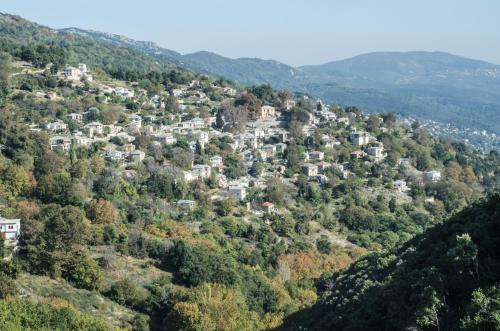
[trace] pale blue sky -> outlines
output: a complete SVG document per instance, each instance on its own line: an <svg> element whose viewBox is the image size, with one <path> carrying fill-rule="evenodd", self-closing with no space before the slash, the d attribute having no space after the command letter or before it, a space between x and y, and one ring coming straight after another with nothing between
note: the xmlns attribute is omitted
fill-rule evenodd
<svg viewBox="0 0 500 331"><path fill-rule="evenodd" d="M203 50L212 51L228 57L256 57L278 60L292 65L315 64L349 57L362 53L377 51L439 50L500 64L500 0L288 0L179 0L175 1L165 0L79 0L0 0L0 11L19 15L54 28L77 27L121 34L135 39L155 41L161 46L185 53Z"/></svg>

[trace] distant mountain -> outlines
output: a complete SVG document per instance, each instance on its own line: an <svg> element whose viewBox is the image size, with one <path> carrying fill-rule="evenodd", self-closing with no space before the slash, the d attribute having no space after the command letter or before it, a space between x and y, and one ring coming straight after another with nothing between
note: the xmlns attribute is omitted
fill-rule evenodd
<svg viewBox="0 0 500 331"><path fill-rule="evenodd" d="M273 60L264 60L256 58L245 58L231 59L209 52L197 52L183 56L183 62L192 68L213 74L225 77L240 83L250 85L268 83L279 87L296 88L300 88L300 78L302 74L301 70Z"/></svg>
<svg viewBox="0 0 500 331"><path fill-rule="evenodd" d="M210 52L202 51L184 55L169 49L162 48L155 43L147 41L138 41L119 35L89 30L84 30L76 28L68 28L59 30L64 32L92 38L97 41L104 42L117 46L124 47L131 47L142 52L165 59L194 70L201 72L226 78L241 84L250 85L268 83L284 88L295 88L299 89L301 86L297 76L301 77L301 70L273 60L265 60L253 58L246 58L232 59ZM293 84L295 80L298 84Z"/></svg>
<svg viewBox="0 0 500 331"><path fill-rule="evenodd" d="M500 134L500 66L482 61L474 60L441 52L384 52L365 54L348 59L314 66L293 67L276 61L251 58L232 59L204 51L183 55L177 52L163 48L152 42L136 41L122 36L99 32L70 28L62 31L86 36L121 47L131 47L142 52L162 58L196 71L223 77L244 85L251 85L268 83L274 87L307 93L330 102L345 105L355 105L370 111L390 111L462 126L488 130Z"/></svg>
<svg viewBox="0 0 500 331"><path fill-rule="evenodd" d="M332 62L317 66L300 67L306 73L309 91L327 100L336 100L340 103L355 104L370 110L380 111L389 110L400 113L414 115L443 122L452 122L460 126L476 127L500 133L500 66L481 61L473 60L441 52L410 52L400 53L393 52L389 53L374 53L362 55L346 60ZM346 89L353 93L345 93Z"/></svg>

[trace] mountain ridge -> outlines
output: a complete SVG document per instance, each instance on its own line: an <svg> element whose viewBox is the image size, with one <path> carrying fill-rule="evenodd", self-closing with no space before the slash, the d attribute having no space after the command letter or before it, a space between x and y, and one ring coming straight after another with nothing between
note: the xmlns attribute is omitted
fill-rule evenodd
<svg viewBox="0 0 500 331"><path fill-rule="evenodd" d="M255 58L231 58L207 51L200 51L187 54L182 54L159 46L155 43L147 42L131 42L130 38L114 35L113 40L107 40L111 34L93 32L93 36L106 42L134 48L139 51L167 60L195 71L229 79L239 84L246 85L269 84L278 89L286 89L296 92L305 93L332 103L343 105L356 105L367 111L376 112L392 111L401 115L433 120L444 123L452 123L459 127L485 130L500 134L500 66L481 60L476 60L439 51L379 52L371 52L346 59L327 62L323 64L294 67L278 61Z"/></svg>

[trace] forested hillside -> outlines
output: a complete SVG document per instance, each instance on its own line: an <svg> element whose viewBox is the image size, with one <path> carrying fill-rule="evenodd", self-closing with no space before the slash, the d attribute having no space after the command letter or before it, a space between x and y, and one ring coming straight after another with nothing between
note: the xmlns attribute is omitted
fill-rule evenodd
<svg viewBox="0 0 500 331"><path fill-rule="evenodd" d="M500 257L497 249L500 244L500 195L496 194L463 210L447 221L428 230L397 249L382 253L375 253L360 260L344 271L324 276L318 281L317 286L321 296L317 303L309 310L291 318L286 329L328 330L498 330L500 326Z"/></svg>
<svg viewBox="0 0 500 331"><path fill-rule="evenodd" d="M131 80L136 79L138 72L142 73L153 70L160 70L175 67L169 61L159 61L138 51L125 47L105 45L90 39L48 28L29 21L17 16L0 13L0 49L9 51L13 55L27 61L33 61L36 66L44 66L49 63L55 64L54 71L67 63L74 65L83 62L93 66L97 66L109 74L118 78L127 78L127 74ZM52 58L48 58L43 54L52 54Z"/></svg>
<svg viewBox="0 0 500 331"><path fill-rule="evenodd" d="M401 266L433 263L437 265L427 273L440 279L435 289L413 292L422 296L420 327L432 328L435 322L451 327L483 316L472 308L454 317L453 312L476 287L490 294L496 255L493 250L498 197L452 216L500 188L500 155L496 152L484 154L464 144L432 136L416 121L407 126L391 112L367 115L355 107L340 107L265 85L238 87L227 80L194 73L128 49L56 32L12 16L1 15L0 50L0 272L0 329L72 330L272 330L299 322L306 327L336 326L357 329L340 315L322 321L317 312L330 313L330 308L338 304L350 315L364 317L363 303L354 298L344 306L328 293L337 286L343 299L354 293L344 289L352 286L373 287L373 300L381 310L386 308L376 300L404 298L377 293L377 281L358 282L365 277L375 277L381 284L401 277L396 256L400 256ZM451 252L432 259L439 232L445 236L449 224L457 224L449 242ZM394 317L394 325L413 322L409 304ZM470 283L455 295L450 291L460 287L449 274L457 270ZM473 213L479 217L462 226L459 220ZM484 215L484 236L480 236L479 224ZM464 263L460 244L471 258ZM416 278L426 269L408 270ZM420 256L421 242L430 249ZM407 293L406 283L395 289ZM454 269L442 269L450 260ZM373 326L376 330L377 315L373 315Z"/></svg>

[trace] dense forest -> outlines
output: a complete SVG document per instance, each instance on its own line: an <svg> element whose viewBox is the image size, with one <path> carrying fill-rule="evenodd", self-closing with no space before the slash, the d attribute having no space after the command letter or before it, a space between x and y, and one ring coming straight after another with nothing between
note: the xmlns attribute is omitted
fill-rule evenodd
<svg viewBox="0 0 500 331"><path fill-rule="evenodd" d="M266 85L242 87L228 81L190 72L128 49L109 46L85 38L61 34L14 16L0 15L0 217L21 220L21 229L15 245L0 238L0 329L67 330L269 330L281 328L368 330L411 328L425 330L462 328L473 331L498 326L498 301L496 247L499 215L497 191L500 185L500 156L496 151L485 155L465 144L431 136L416 122L407 127L392 113L366 115L359 108L330 105ZM80 62L88 64L91 74L69 79ZM371 139L357 144L351 135L361 132ZM262 108L278 113L263 119ZM430 181L424 176L438 173L441 177Z"/></svg>
<svg viewBox="0 0 500 331"><path fill-rule="evenodd" d="M310 310L304 311L291 318L285 329L331 330L498 330L500 326L500 294L499 290L500 260L497 248L500 244L500 196L496 194L463 210L455 215L449 220L430 229L396 249L381 253L375 253L361 259L344 271L323 275L317 283L321 298Z"/></svg>

